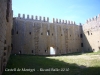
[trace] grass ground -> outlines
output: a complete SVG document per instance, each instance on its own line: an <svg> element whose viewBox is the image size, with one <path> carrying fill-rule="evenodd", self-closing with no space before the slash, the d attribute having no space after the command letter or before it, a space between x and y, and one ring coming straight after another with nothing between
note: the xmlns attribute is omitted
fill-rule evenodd
<svg viewBox="0 0 100 75"><path fill-rule="evenodd" d="M100 75L100 52L95 52L97 53L75 53L69 54L62 56L40 56L24 55L11 55L6 68L5 70L7 70L2 74L5 75ZM12 69L16 71L7 71L10 69L10 70ZM43 71L44 70L46 71Z"/></svg>

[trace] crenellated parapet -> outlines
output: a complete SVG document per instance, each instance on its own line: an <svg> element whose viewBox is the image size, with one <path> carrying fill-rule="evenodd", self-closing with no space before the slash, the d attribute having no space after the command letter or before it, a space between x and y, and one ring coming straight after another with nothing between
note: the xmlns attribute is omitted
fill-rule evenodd
<svg viewBox="0 0 100 75"><path fill-rule="evenodd" d="M42 19L42 17L40 15L39 18L40 22Z"/></svg>
<svg viewBox="0 0 100 75"><path fill-rule="evenodd" d="M38 20L38 16L35 16L35 19Z"/></svg>
<svg viewBox="0 0 100 75"><path fill-rule="evenodd" d="M90 18L87 20L86 21L86 22L83 26L83 30L86 31L98 31L100 28L100 14L97 16L93 16L95 17Z"/></svg>
<svg viewBox="0 0 100 75"><path fill-rule="evenodd" d="M36 16L30 15L32 16L28 15L25 16L25 14L22 14L22 17L21 14L18 14L18 17L16 18L23 19L29 20L27 19L31 20L35 20L38 21L36 20L44 22L49 22L49 17L45 18L47 17ZM63 20L56 18L57 19L53 18L52 23L67 24L70 24L68 25L73 24L75 25L75 23L76 22L67 20Z"/></svg>
<svg viewBox="0 0 100 75"><path fill-rule="evenodd" d="M74 26L76 24L74 20Z"/></svg>
<svg viewBox="0 0 100 75"><path fill-rule="evenodd" d="M79 23L80 26L83 26L81 25L83 24Z"/></svg>
<svg viewBox="0 0 100 75"><path fill-rule="evenodd" d="M29 19L29 15L27 15L27 19Z"/></svg>
<svg viewBox="0 0 100 75"><path fill-rule="evenodd" d="M95 21L100 20L100 14L97 15L99 16L95 16L91 18L90 17L87 21L86 19L86 23L89 23Z"/></svg>
<svg viewBox="0 0 100 75"><path fill-rule="evenodd" d="M49 17L47 17L47 22L49 22Z"/></svg>
<svg viewBox="0 0 100 75"><path fill-rule="evenodd" d="M68 19L68 24L70 24L70 21Z"/></svg>
<svg viewBox="0 0 100 75"><path fill-rule="evenodd" d="M25 14L23 14L23 18L25 18Z"/></svg>
<svg viewBox="0 0 100 75"><path fill-rule="evenodd" d="M64 23L64 20L62 20L62 23Z"/></svg>
<svg viewBox="0 0 100 75"><path fill-rule="evenodd" d="M21 16L22 15L18 14L18 18L21 18Z"/></svg>
<svg viewBox="0 0 100 75"><path fill-rule="evenodd" d="M47 17L35 16L31 15L30 17L30 15L26 15L26 18L24 13L23 15L22 13L22 17L21 14L20 15L19 13L17 18L22 19L26 19L33 20L37 20L45 22L49 22L49 17L45 18Z"/></svg>
<svg viewBox="0 0 100 75"><path fill-rule="evenodd" d="M61 19L59 19L59 23L61 23Z"/></svg>
<svg viewBox="0 0 100 75"><path fill-rule="evenodd" d="M58 19L56 19L56 23L58 23Z"/></svg>
<svg viewBox="0 0 100 75"><path fill-rule="evenodd" d="M31 15L31 19L34 19L34 17L35 16Z"/></svg>
<svg viewBox="0 0 100 75"><path fill-rule="evenodd" d="M59 19L55 18L57 19L53 18L53 23L66 24L70 24L68 25L72 24L75 25L76 23L74 21L64 20Z"/></svg>

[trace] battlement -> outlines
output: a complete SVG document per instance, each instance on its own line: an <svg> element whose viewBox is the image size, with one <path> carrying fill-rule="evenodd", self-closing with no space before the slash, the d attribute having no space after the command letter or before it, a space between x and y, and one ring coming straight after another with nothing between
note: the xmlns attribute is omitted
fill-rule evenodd
<svg viewBox="0 0 100 75"><path fill-rule="evenodd" d="M87 21L86 19L86 23L89 23L93 21L97 21L98 19L99 17L100 19L100 14L97 15L99 16L95 16L91 18L90 17Z"/></svg>
<svg viewBox="0 0 100 75"><path fill-rule="evenodd" d="M18 17L17 18L21 19L25 19L33 20L37 20L45 22L49 22L49 17L45 18L44 16L43 18L40 16L35 16L31 15L31 17L28 15L26 15L26 19L25 17L25 15L24 13L21 18L21 14L19 14L18 13Z"/></svg>
<svg viewBox="0 0 100 75"><path fill-rule="evenodd" d="M21 13L20 15L19 13L17 18L22 19L24 19L28 20L26 19L32 20L36 20L45 22L49 22L49 17L45 18L47 17L36 16L30 15L32 16L26 15L26 18L24 13L21 17ZM74 24L75 26L75 22L74 21L64 20L59 19L59 20L56 18L57 19L53 18L52 23L67 24Z"/></svg>
<svg viewBox="0 0 100 75"><path fill-rule="evenodd" d="M53 18L53 23L57 23L66 24L74 24L75 25L76 24L75 21L63 20L59 19L59 22L58 19Z"/></svg>

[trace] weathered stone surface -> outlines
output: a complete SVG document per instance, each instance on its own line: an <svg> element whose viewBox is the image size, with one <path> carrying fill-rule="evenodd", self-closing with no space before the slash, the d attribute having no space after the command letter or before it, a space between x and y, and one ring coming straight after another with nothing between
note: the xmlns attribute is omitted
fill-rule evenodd
<svg viewBox="0 0 100 75"><path fill-rule="evenodd" d="M84 50L89 51L96 51L100 50L100 18L99 14L98 17L93 18L95 19L89 19L89 21L83 25L83 30L84 36L83 40L84 44Z"/></svg>
<svg viewBox="0 0 100 75"><path fill-rule="evenodd" d="M10 54L10 51L8 51L12 49L10 49L11 45L11 36L12 22L12 3L11 5L12 1L10 0L0 0L0 75L1 75L4 69L3 67L7 65L6 64ZM6 55L4 55L4 52L6 52ZM2 61L5 59L6 59L6 61Z"/></svg>
<svg viewBox="0 0 100 75"><path fill-rule="evenodd" d="M12 19L13 15L12 6L12 0L0 0L0 75L2 74L3 70L6 65L10 54L12 49L12 53L17 54L25 54L42 55L50 55L50 51L52 47L55 51L55 55L67 54L68 53L84 51L96 51L100 50L100 14L97 16L91 19L88 19L84 25L76 25L75 22L66 20L66 21L59 19L59 23L58 20L53 18L53 23L51 23L50 24L48 16L47 18L43 17L43 21L41 16L40 18L36 16L35 19L32 15L31 19L28 14L27 19L25 19L25 15L24 14L22 18L20 15L20 13L17 18ZM11 31L12 33L14 35L11 35ZM4 61L2 60L7 59ZM6 55L3 54L6 53ZM13 26L12 24L13 22Z"/></svg>
<svg viewBox="0 0 100 75"><path fill-rule="evenodd" d="M44 21L28 19L29 20L25 19L23 19L17 18L13 20L14 25L13 28L14 32L13 39L12 44L13 42L13 49L12 53L13 53L17 54L21 52L22 54L26 54L41 55L50 55L50 47L53 47L55 50L55 55L68 54L66 53L74 52L78 52L82 50L81 48L81 44L82 40L80 37L80 34L82 34L81 27L78 25L72 24L74 23L70 24L67 24L63 22L63 23L54 22L54 17L53 19L53 23L47 22L49 21Z"/></svg>

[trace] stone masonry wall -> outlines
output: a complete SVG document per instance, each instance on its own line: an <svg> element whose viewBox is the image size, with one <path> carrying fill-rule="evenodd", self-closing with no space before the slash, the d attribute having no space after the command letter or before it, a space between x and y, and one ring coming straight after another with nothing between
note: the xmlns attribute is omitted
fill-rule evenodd
<svg viewBox="0 0 100 75"><path fill-rule="evenodd" d="M1 75L6 66L10 53L11 47L11 30L12 26L11 28L12 24L12 3L11 5L12 1L10 0L0 0L0 75Z"/></svg>
<svg viewBox="0 0 100 75"><path fill-rule="evenodd" d="M39 20L38 17L33 18L33 15L30 19L28 14L26 19L24 14L22 18L20 14L19 13L17 18L16 16L13 20L13 44L12 42L13 46L13 49L12 53L17 54L25 54L42 55L50 55L50 49L51 47L55 49L55 55L67 54L68 53L73 52L77 52L81 51L81 41L82 43L80 36L81 32L81 28L80 26L75 24L75 22L69 21L64 22L64 19L61 23L61 18L58 23L58 19L56 19L56 22L54 18L53 19L53 23L51 23L49 22L49 18L46 19L44 16L42 21L40 16Z"/></svg>
<svg viewBox="0 0 100 75"><path fill-rule="evenodd" d="M84 40L83 38L84 46L84 50L87 51L96 51L96 52L100 50L100 13L97 17L96 15L95 17L88 20L86 22L83 26Z"/></svg>
<svg viewBox="0 0 100 75"><path fill-rule="evenodd" d="M43 16L43 20L41 16L40 17L36 16L31 16L31 19L28 14L26 19L24 13L22 18L19 13L18 16L19 17L11 18L13 17L12 4L12 0L0 0L0 75L1 75L5 68L9 57L12 49L12 54L25 54L42 55L52 55L51 52L52 48L55 52L54 56L55 55L60 55L74 52L89 51L99 51L100 49L100 14L97 16L91 19L87 20L87 21L82 27L81 23L80 25L76 25L75 22L71 21L66 21L59 19L59 23L57 18L56 21L53 17L53 23L50 23L49 20L48 16L47 19L44 17ZM12 24L13 22L13 26Z"/></svg>

